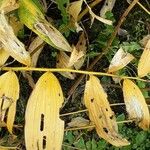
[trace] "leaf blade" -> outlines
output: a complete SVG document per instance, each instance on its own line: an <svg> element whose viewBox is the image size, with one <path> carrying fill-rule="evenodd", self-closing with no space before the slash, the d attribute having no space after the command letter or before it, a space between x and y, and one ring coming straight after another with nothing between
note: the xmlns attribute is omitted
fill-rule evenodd
<svg viewBox="0 0 150 150"><path fill-rule="evenodd" d="M101 137L113 145L118 146L122 146L129 145L129 142L125 139L121 137L118 133L118 129L115 116L109 105L109 103L107 99L107 95L104 91L100 83L99 82L98 78L97 78L94 76L90 76L90 79L86 83L84 95L84 101L87 108L88 108L90 120L93 122L94 122L96 130L99 136Z"/></svg>
<svg viewBox="0 0 150 150"><path fill-rule="evenodd" d="M26 119L25 130L25 134L26 148L29 149L35 149L39 148L40 149L44 149L45 146L46 148L47 149L61 149L61 146L63 138L64 128L64 123L63 121L59 119L59 110L62 104L63 100L63 96L61 88L57 79L52 73L48 72L41 76L36 85L28 101L25 118ZM43 142L44 141L47 143L43 144Z"/></svg>

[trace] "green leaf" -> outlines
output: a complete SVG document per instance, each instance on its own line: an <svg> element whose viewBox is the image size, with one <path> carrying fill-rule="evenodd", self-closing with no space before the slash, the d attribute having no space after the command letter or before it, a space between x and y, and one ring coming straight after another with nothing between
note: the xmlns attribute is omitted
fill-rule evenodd
<svg viewBox="0 0 150 150"><path fill-rule="evenodd" d="M76 148L85 149L86 149L85 143L83 137L81 137L78 141L73 144Z"/></svg>
<svg viewBox="0 0 150 150"><path fill-rule="evenodd" d="M143 131L142 131L138 133L136 137L136 145L139 145L143 143L147 138L147 133Z"/></svg>
<svg viewBox="0 0 150 150"><path fill-rule="evenodd" d="M67 25L68 19L68 15L66 9L67 8L63 5L68 5L69 4L69 0L56 0L56 2L58 6L58 8L61 12L62 19L65 25L66 23Z"/></svg>
<svg viewBox="0 0 150 150"><path fill-rule="evenodd" d="M96 144L98 144L97 150L105 150L108 145L108 144L105 140L101 139L102 140L98 140L100 141Z"/></svg>
<svg viewBox="0 0 150 150"><path fill-rule="evenodd" d="M71 131L70 132L66 132L64 140L66 141L66 140L70 143L68 144L72 144L75 140L75 138Z"/></svg>
<svg viewBox="0 0 150 150"><path fill-rule="evenodd" d="M129 42L131 43L127 42L123 42L123 44L121 46L124 50L130 53L137 51L142 48L141 47L137 42Z"/></svg>
<svg viewBox="0 0 150 150"><path fill-rule="evenodd" d="M97 150L97 145L95 139L92 139L92 143L91 141L92 146L92 150Z"/></svg>
<svg viewBox="0 0 150 150"><path fill-rule="evenodd" d="M89 142L86 142L86 148L87 150L91 150L92 148L91 141L87 141Z"/></svg>

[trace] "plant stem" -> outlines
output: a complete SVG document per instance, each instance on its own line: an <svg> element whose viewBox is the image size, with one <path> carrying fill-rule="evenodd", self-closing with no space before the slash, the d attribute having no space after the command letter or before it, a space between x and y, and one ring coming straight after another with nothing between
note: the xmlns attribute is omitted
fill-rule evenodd
<svg viewBox="0 0 150 150"><path fill-rule="evenodd" d="M137 77L121 76L113 74L106 73L102 72L95 72L89 71L77 70L69 69L63 68L65 69L59 68L42 68L26 67L2 67L1 70L10 71L35 71L48 72L46 71L53 72L69 72L89 75L105 76L115 77L117 78L126 79L130 79L137 80L145 82L150 82L150 80L145 80L138 77Z"/></svg>
<svg viewBox="0 0 150 150"><path fill-rule="evenodd" d="M68 131L81 130L86 129L95 128L95 125L88 125L86 126L78 127L76 127L72 128L74 127L70 128L67 128L63 131ZM122 121L118 121L117 124L120 124L133 122L133 120L124 120Z"/></svg>

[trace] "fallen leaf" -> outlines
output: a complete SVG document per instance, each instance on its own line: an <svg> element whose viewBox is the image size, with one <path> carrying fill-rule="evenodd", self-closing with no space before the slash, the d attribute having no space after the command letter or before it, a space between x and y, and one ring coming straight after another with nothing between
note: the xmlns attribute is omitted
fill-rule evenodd
<svg viewBox="0 0 150 150"><path fill-rule="evenodd" d="M86 83L84 95L84 99L85 105L87 108L89 112L89 117L90 119L95 125L96 130L99 136L104 139L108 142L115 146L119 147L121 146L125 146L130 144L127 140L121 137L122 136L118 134L118 128L114 112L111 109L109 103L107 99L107 95L103 89L100 83L98 78L94 76L90 76L90 78Z"/></svg>
<svg viewBox="0 0 150 150"><path fill-rule="evenodd" d="M0 3L0 11L2 11L2 10L6 13L7 13L19 8L19 4L18 4L17 0L1 0Z"/></svg>
<svg viewBox="0 0 150 150"><path fill-rule="evenodd" d="M138 75L139 77L143 77L147 75L149 72L150 74L150 62L149 64L150 60L150 39L149 39L145 47L143 52L139 61L138 68Z"/></svg>
<svg viewBox="0 0 150 150"><path fill-rule="evenodd" d="M57 56L57 60L56 67L59 68L64 68L73 69L73 66L69 67L68 65L69 63L69 59L70 59L68 55L64 52L60 52ZM75 74L70 72L59 72L61 75L65 77L70 79L74 79L75 78Z"/></svg>
<svg viewBox="0 0 150 150"><path fill-rule="evenodd" d="M18 40L14 33L12 28L8 23L5 17L3 12L1 13L0 14L0 41L2 44L2 48L3 46L8 53L10 55L15 59L21 63L26 64L24 65L30 66L31 62L31 59L29 54L25 49L24 44Z"/></svg>
<svg viewBox="0 0 150 150"><path fill-rule="evenodd" d="M91 26L93 24L94 20L95 19L96 19L103 23L110 25L112 25L112 21L101 17L94 14L92 10L88 4L87 4L86 0L84 0L84 1L87 6L89 10L89 12L91 16L92 20L91 18Z"/></svg>
<svg viewBox="0 0 150 150"><path fill-rule="evenodd" d="M124 99L126 107L126 109L129 115L129 118L134 120L139 126L140 127L145 130L148 130L150 125L150 117L148 107L145 101L145 99L143 95L142 94L142 93L137 85L130 80L129 79L125 79L123 83L123 91Z"/></svg>
<svg viewBox="0 0 150 150"><path fill-rule="evenodd" d="M131 53L124 52L124 51L121 47L114 56L112 60L111 61L108 71L110 73L115 72L121 69L127 65L128 63L134 59L133 55L129 54Z"/></svg>
<svg viewBox="0 0 150 150"><path fill-rule="evenodd" d="M90 124L90 121L82 117L75 117L77 118L73 118L71 121L71 122L68 123L68 127L80 127L85 126Z"/></svg>
<svg viewBox="0 0 150 150"><path fill-rule="evenodd" d="M59 115L59 110L64 100L63 98L63 94L59 83L57 79L52 73L48 72L45 72L40 78L36 84L36 85L28 101L25 116L25 137L26 149L29 150L33 150L37 149L41 150L45 149L50 150L60 150L62 145L64 130L64 121L60 120Z"/></svg>
<svg viewBox="0 0 150 150"><path fill-rule="evenodd" d="M36 5L33 1L29 0L21 0L20 3L19 12L19 16L22 23L23 23L40 37L46 42L52 46L58 49L63 51L67 51L71 52L72 50L72 49L62 34L54 27L48 22L46 20L43 14L39 8Z"/></svg>
<svg viewBox="0 0 150 150"><path fill-rule="evenodd" d="M15 117L16 111L16 104L19 97L19 83L18 79L16 75L13 71L8 71L10 72L7 72L0 76L0 109L1 107L0 112L0 117L1 122L5 120L4 119L7 113L7 120L6 122L8 130L12 135L12 131ZM8 109L8 114L7 112Z"/></svg>

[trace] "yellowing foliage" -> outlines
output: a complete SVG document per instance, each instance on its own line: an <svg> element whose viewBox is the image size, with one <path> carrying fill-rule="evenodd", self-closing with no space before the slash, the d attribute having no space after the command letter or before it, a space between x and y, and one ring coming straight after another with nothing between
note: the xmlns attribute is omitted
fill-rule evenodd
<svg viewBox="0 0 150 150"><path fill-rule="evenodd" d="M21 63L26 64L24 65L30 66L31 62L31 59L29 54L25 49L24 44L18 40L14 33L13 29L12 28L8 23L8 22L5 17L4 14L5 13L0 12L0 45L2 42L2 48L3 46L10 56L11 55L15 59Z"/></svg>
<svg viewBox="0 0 150 150"><path fill-rule="evenodd" d="M48 22L47 22L39 8L37 7L33 1L29 0L22 0L20 1L19 16L21 21L29 28L37 34L46 42L56 48L63 51L67 51L71 52L72 50L72 49L66 40L60 32Z"/></svg>
<svg viewBox="0 0 150 150"><path fill-rule="evenodd" d="M107 95L103 89L100 83L98 78L94 76L90 76L89 80L86 83L84 95L84 99L85 105L87 108L89 112L89 115L90 119L95 125L96 130L99 136L103 138L107 141L113 145L118 146L123 146L131 144L125 139L121 137L118 133L118 129L116 120L114 112L111 109L109 103L107 99Z"/></svg>
<svg viewBox="0 0 150 150"><path fill-rule="evenodd" d="M17 77L15 73L11 71L10 71L0 76L0 117L1 122L3 122L5 117L7 116L7 122L6 120L7 127L9 132L12 133L13 126L16 112L16 104L19 97L19 82ZM7 112L8 109L8 114Z"/></svg>
<svg viewBox="0 0 150 150"><path fill-rule="evenodd" d="M147 75L149 72L150 74L150 39L149 39L145 47L143 52L139 61L138 68L138 75L139 77L143 77Z"/></svg>
<svg viewBox="0 0 150 150"><path fill-rule="evenodd" d="M146 103L145 100L144 95L143 97L142 93L136 84L134 84L131 80L127 79L125 79L123 83L123 88L124 100L126 105L126 109L129 115L129 118L134 120L139 126L140 127L145 130L148 130L150 125L150 117L148 108Z"/></svg>
<svg viewBox="0 0 150 150"><path fill-rule="evenodd" d="M63 94L61 88L57 79L52 73L48 72L44 74L40 77L40 78L36 84L35 88L32 93L28 101L25 117L25 141L27 150L33 150L37 149L41 150L45 149L47 150L51 150L55 149L56 150L60 150L63 138L64 130L64 123L63 121L59 119L59 110L63 102Z"/></svg>

